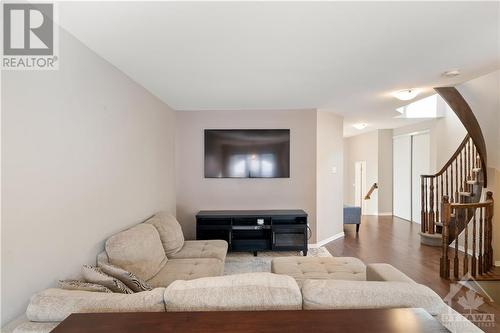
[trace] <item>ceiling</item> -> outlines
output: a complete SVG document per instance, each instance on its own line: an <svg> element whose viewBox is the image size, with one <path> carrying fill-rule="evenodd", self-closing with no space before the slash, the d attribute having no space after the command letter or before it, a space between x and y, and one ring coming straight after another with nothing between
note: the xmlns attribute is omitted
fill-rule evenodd
<svg viewBox="0 0 500 333"><path fill-rule="evenodd" d="M500 68L500 2L320 2L231 2L60 2L59 17L61 25L94 51L113 64L176 110L236 110L321 108L345 115L345 136L362 132L351 128L353 123L366 122L372 125L364 130L399 127L416 120L394 119L396 108L404 104L390 95L392 91L415 87L425 87L424 96L432 93L431 87L459 83ZM443 71L459 68L463 74L454 79L443 78Z"/></svg>

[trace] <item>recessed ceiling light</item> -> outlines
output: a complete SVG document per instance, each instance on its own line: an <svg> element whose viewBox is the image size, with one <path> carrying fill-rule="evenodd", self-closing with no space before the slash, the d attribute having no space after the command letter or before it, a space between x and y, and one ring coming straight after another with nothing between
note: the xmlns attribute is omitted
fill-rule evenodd
<svg viewBox="0 0 500 333"><path fill-rule="evenodd" d="M409 100L413 99L420 93L420 89L407 89L399 91L393 93L392 95L400 100L406 101Z"/></svg>
<svg viewBox="0 0 500 333"><path fill-rule="evenodd" d="M455 70L450 70L445 72L442 74L444 77L448 77L451 78L459 76L461 74L459 70L457 69L453 69Z"/></svg>
<svg viewBox="0 0 500 333"><path fill-rule="evenodd" d="M357 129L360 130L362 130L368 126L368 124L364 123L356 123L358 124L353 124L352 126Z"/></svg>

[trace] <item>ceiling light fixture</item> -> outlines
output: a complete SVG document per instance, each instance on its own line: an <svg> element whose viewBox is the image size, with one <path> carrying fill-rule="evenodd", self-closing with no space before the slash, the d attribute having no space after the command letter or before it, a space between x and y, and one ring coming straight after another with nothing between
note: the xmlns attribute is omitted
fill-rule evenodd
<svg viewBox="0 0 500 333"><path fill-rule="evenodd" d="M457 69L453 69L455 70L450 70L443 73L442 76L450 78L453 78L459 76L461 74L459 70Z"/></svg>
<svg viewBox="0 0 500 333"><path fill-rule="evenodd" d="M413 99L420 93L420 89L407 89L399 91L393 93L392 95L398 99L401 100L405 101Z"/></svg>
<svg viewBox="0 0 500 333"><path fill-rule="evenodd" d="M364 123L356 123L358 124L353 124L352 126L357 129L360 130L362 130L368 126L368 124Z"/></svg>

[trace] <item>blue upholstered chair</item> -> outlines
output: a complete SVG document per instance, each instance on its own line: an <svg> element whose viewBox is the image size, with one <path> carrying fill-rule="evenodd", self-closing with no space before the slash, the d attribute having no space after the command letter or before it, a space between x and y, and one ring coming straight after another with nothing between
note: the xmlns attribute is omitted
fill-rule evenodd
<svg viewBox="0 0 500 333"><path fill-rule="evenodd" d="M344 205L343 211L344 213L344 224L355 224L356 226L356 232L359 232L359 227L361 223L361 207L359 207Z"/></svg>

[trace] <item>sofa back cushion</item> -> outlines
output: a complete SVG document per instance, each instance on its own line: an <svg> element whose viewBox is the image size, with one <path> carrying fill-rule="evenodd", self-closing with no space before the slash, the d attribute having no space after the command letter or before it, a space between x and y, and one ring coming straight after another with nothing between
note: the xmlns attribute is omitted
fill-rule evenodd
<svg viewBox="0 0 500 333"><path fill-rule="evenodd" d="M63 320L72 313L88 313L111 312L164 312L165 310L163 299L164 288L157 288L150 291L146 291L132 294L106 293L73 290L55 289L45 290L34 295L31 299L26 312L27 317L30 321L39 322L58 322Z"/></svg>
<svg viewBox="0 0 500 333"><path fill-rule="evenodd" d="M252 273L214 277L201 278L189 281L181 280L175 281L166 288L164 298L167 311L175 312L180 311L251 311L274 310L301 310L302 300L300 290L294 279L288 276L262 272L264 273Z"/></svg>
<svg viewBox="0 0 500 333"><path fill-rule="evenodd" d="M159 235L155 227L149 224L142 223L119 233L109 238L106 242L105 249L111 264L122 268L136 275L141 279L147 281L157 274L165 264L167 260Z"/></svg>
<svg viewBox="0 0 500 333"><path fill-rule="evenodd" d="M97 264L100 269L105 273L113 277L118 279L124 283L130 289L135 292L147 291L153 289L148 283L129 271L127 271L120 267L111 264L105 250L97 255Z"/></svg>
<svg viewBox="0 0 500 333"><path fill-rule="evenodd" d="M157 230L160 236L161 241L166 255L168 256L177 253L183 247L184 243L184 236L180 225L176 218L172 215L166 212L161 212L156 214L145 222L145 223L153 225Z"/></svg>
<svg viewBox="0 0 500 333"><path fill-rule="evenodd" d="M336 309L361 309L384 308L423 308L432 315L436 315L441 312L447 307L440 297L432 290L426 286L420 284L404 282L353 281L329 280L305 280L302 286L303 306L303 310Z"/></svg>

